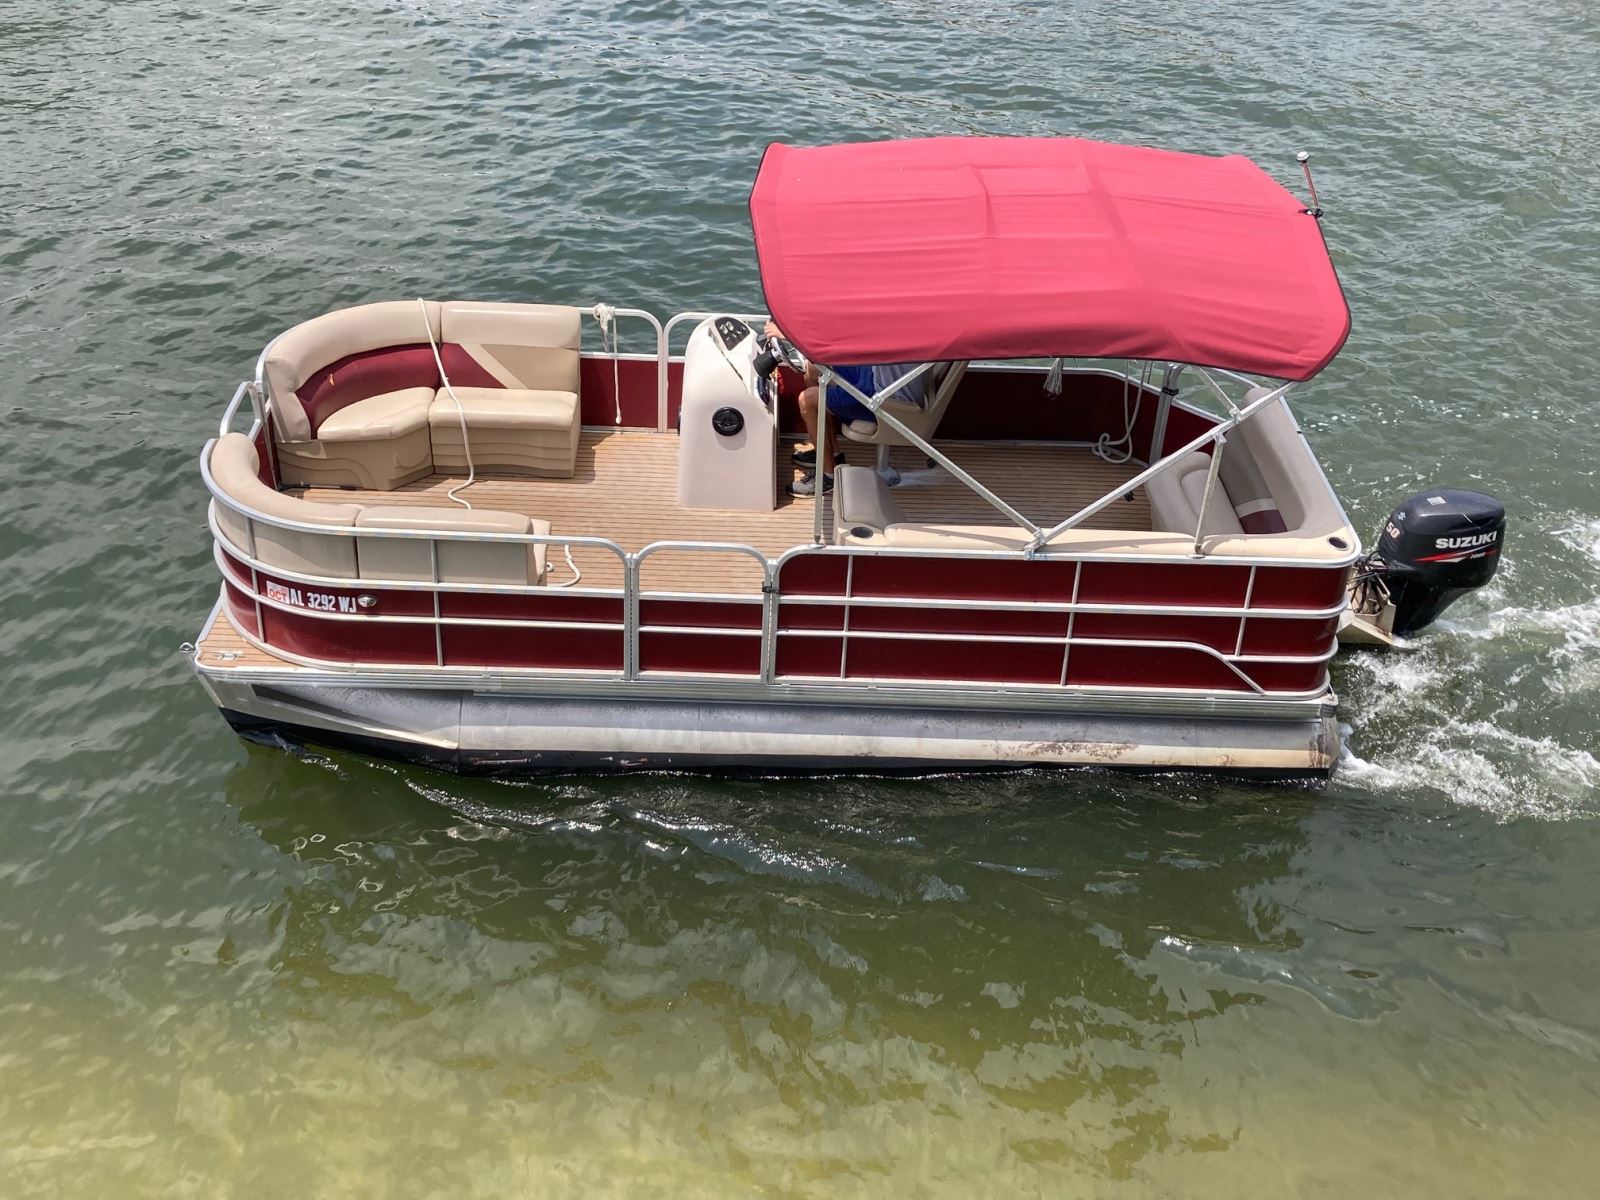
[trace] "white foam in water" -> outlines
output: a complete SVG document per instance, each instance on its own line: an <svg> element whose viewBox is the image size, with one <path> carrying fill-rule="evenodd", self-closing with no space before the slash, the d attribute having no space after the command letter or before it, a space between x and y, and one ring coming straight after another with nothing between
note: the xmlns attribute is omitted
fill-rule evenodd
<svg viewBox="0 0 1600 1200"><path fill-rule="evenodd" d="M1347 741L1336 769L1337 782L1373 791L1425 788L1442 792L1458 802L1487 811L1505 819L1527 816L1558 820L1600 815L1593 796L1600 787L1600 763L1591 752L1564 746L1550 738L1534 738L1508 731L1490 722L1464 722L1452 720L1430 730L1429 739L1419 745L1407 745L1383 761L1368 761L1354 754Z"/></svg>
<svg viewBox="0 0 1600 1200"><path fill-rule="evenodd" d="M1577 518L1572 526L1560 533L1561 540L1582 553L1586 554L1600 565L1600 519L1592 518Z"/></svg>
<svg viewBox="0 0 1600 1200"><path fill-rule="evenodd" d="M1536 661L1513 672L1537 671L1549 694L1574 697L1600 694L1600 594L1572 604L1546 608L1514 603L1519 594L1509 571L1503 571L1493 584L1439 622L1406 651L1352 658L1350 665L1367 678L1356 700L1356 720L1336 769L1336 781L1372 792L1426 788L1507 819L1525 816L1560 819L1600 815L1600 762L1591 749L1508 729L1495 718L1511 716L1519 707L1509 702L1487 718L1458 715L1483 691L1485 674L1507 664L1494 658L1491 643L1507 642L1507 656L1535 651ZM1561 541L1584 556L1578 572L1586 577L1592 564L1600 564L1600 520L1580 516L1561 534ZM1351 735L1358 746L1369 738L1388 743L1368 760L1350 749Z"/></svg>

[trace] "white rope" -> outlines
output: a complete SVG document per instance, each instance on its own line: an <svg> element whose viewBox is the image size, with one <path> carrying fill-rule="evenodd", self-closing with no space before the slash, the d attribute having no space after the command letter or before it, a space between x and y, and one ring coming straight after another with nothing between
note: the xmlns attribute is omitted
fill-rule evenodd
<svg viewBox="0 0 1600 1200"><path fill-rule="evenodd" d="M419 296L418 303L423 316L425 332L445 389L456 406L461 429L463 450L468 464L468 475L467 480L446 492L447 498L471 511L471 503L455 494L475 482L475 465L471 455L468 428L463 405L450 382L444 368L438 346L433 336L425 302ZM563 588L573 586L581 580L582 576L573 559L570 545L563 543L562 547L567 565L573 576L569 581L546 586ZM620 408L618 420L620 425Z"/></svg>
<svg viewBox="0 0 1600 1200"><path fill-rule="evenodd" d="M1092 449L1094 454L1113 465L1125 464L1132 459L1132 447L1133 433L1153 365L1148 360L1143 363L1137 394L1133 396L1130 410L1130 376L1124 369L1123 407L1125 426L1123 436L1113 440L1109 432L1101 433Z"/></svg>
<svg viewBox="0 0 1600 1200"><path fill-rule="evenodd" d="M609 331L610 348L609 352L613 368L613 390L615 409L615 424L620 427L622 423L622 413L620 401L619 370L618 366L619 352L618 337L615 324L615 310L614 306L598 302L592 309L592 314L600 326L601 333L602 351L606 349L607 336Z"/></svg>
<svg viewBox="0 0 1600 1200"><path fill-rule="evenodd" d="M471 455L467 422L463 405L453 388L444 369L439 349L433 335L425 302L420 296L417 301L423 317L425 332L445 390L455 404L461 429L463 450L468 466L468 476L465 481L447 492L447 498L471 511L472 505L455 494L475 482L475 467Z"/></svg>

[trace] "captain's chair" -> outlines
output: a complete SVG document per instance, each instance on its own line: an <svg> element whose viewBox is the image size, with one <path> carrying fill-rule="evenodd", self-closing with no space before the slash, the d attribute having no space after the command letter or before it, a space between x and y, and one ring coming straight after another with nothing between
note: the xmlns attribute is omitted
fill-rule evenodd
<svg viewBox="0 0 1600 1200"><path fill-rule="evenodd" d="M967 361L936 363L923 378L926 403L920 405L897 396L885 400L880 406L880 412L887 412L923 439L931 441L967 369ZM875 471L891 487L900 482L900 472L890 464L890 448L913 444L886 422L880 420L871 433L858 432L853 426L858 423L842 423L840 431L847 439L877 446Z"/></svg>

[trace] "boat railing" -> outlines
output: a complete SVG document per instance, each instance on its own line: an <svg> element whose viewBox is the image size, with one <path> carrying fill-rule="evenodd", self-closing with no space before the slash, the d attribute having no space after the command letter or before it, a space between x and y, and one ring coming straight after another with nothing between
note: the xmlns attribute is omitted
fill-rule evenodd
<svg viewBox="0 0 1600 1200"><path fill-rule="evenodd" d="M1287 384L1242 406L1227 400L1229 416L1179 450L1163 456L1113 494L1047 530L1028 522L1029 551L1002 549L803 545L772 558L749 544L698 540L656 541L633 553L609 538L552 531L549 535L326 525L258 511L220 490L210 472L211 441L200 456L201 476L215 501L242 520L246 546L210 518L227 613L244 636L280 658L336 670L408 668L539 677L601 676L629 681L714 679L796 687L991 689L1026 692L1228 693L1291 701L1325 695L1347 560L1310 562L1293 555L1182 555L1173 547L1066 545L1053 540L1197 448L1224 444L1226 432L1287 392ZM429 571L410 579L320 575L262 559L256 539L261 526L312 538L413 539L427 542ZM470 582L441 577L440 548L451 543L510 543L543 547L554 566L561 546L612 558L618 585ZM750 558L760 589L706 591L652 582L647 569L669 554ZM657 424L667 429L671 337L684 324L718 314L682 312L663 324L643 309L606 309L603 319L637 318L656 334ZM955 578L1021 569L1064 572L1052 593L927 581L935 565ZM268 344L254 378L236 388L219 422L219 437L232 430L247 400L254 418L248 435L256 440L271 409L263 375ZM1158 596L1104 590L1106 577L1153 570L1167 579ZM1176 580L1197 571L1232 573L1229 593ZM1287 624L1308 632L1298 640L1270 632Z"/></svg>
<svg viewBox="0 0 1600 1200"><path fill-rule="evenodd" d="M1015 556L982 551L930 555L845 547L798 547L774 559L739 543L662 541L630 554L610 539L563 534L529 535L322 526L252 511L218 491L205 471L213 497L250 521L251 545L240 548L212 518L215 560L224 583L229 618L246 638L285 660L341 670L428 668L445 672L559 678L597 676L637 682L677 679L814 688L914 687L935 692L987 686L1010 692L1230 693L1266 699L1310 699L1322 693L1342 596L1322 605L1251 602L1261 567L1252 567L1240 603L1156 603L1096 598L1090 573L1111 564L1063 558L1055 598L1006 594L1003 578L967 597L925 581L932 561L966 578L1022 565ZM587 547L614 556L620 567L621 586L560 588L537 584L451 582L440 578L438 546L455 540ZM256 524L322 537L423 538L431 545L429 577L381 580L315 574L262 560L255 539ZM746 556L759 571L760 592L707 592L648 586L647 565L664 554ZM1309 653L1276 653L1250 644L1252 629L1287 622L1327 626L1326 644ZM1188 683L1105 676L1106 662L1170 660L1177 655ZM1160 619L1203 629L1203 636L1145 636ZM1263 673L1289 672L1293 687L1263 682ZM1166 565L1183 571L1184 559L1167 559ZM902 586L894 572L911 572Z"/></svg>

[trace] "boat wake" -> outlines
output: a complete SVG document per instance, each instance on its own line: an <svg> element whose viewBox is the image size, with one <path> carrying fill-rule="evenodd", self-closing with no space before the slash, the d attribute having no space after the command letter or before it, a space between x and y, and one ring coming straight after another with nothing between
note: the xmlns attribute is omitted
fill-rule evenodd
<svg viewBox="0 0 1600 1200"><path fill-rule="evenodd" d="M1492 585L1397 654L1354 656L1347 662L1341 688L1354 717L1334 783L1377 792L1429 790L1508 820L1523 817L1560 820L1600 815L1600 768L1584 701L1600 698L1600 519L1573 516L1557 535L1563 550L1556 571L1565 592L1586 592L1586 598L1564 604L1554 595L1545 605L1519 591L1513 562ZM1528 702L1528 682L1554 703Z"/></svg>

